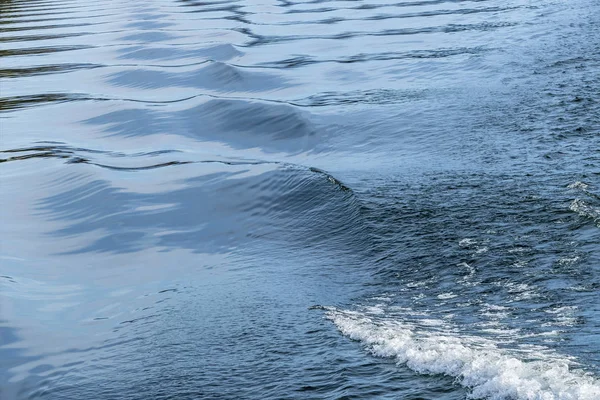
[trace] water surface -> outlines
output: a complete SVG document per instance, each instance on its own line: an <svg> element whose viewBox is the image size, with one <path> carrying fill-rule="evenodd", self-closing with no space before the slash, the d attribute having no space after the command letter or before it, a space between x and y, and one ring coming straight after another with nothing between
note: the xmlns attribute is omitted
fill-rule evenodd
<svg viewBox="0 0 600 400"><path fill-rule="evenodd" d="M0 1L0 398L5 399L364 399L600 399L600 4L593 0L490 0L214 1L152 0L143 2L67 0Z"/></svg>

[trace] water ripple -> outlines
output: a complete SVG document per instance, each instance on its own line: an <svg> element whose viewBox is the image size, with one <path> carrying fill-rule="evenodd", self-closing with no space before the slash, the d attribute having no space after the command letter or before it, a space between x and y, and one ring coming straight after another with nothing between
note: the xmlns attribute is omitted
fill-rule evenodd
<svg viewBox="0 0 600 400"><path fill-rule="evenodd" d="M1 0L0 5L0 198L0 397L8 399L185 398L430 398L454 400L470 398L597 398L600 357L598 342L600 188L599 13L597 1L507 0L150 0L142 2L74 0Z"/></svg>

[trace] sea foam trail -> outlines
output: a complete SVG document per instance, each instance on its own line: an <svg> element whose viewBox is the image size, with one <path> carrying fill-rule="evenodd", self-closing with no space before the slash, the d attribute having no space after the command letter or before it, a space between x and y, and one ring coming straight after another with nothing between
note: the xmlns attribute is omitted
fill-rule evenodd
<svg viewBox="0 0 600 400"><path fill-rule="evenodd" d="M490 342L479 338L459 337L450 334L418 332L415 326L394 320L376 319L359 312L338 310L332 308L325 314L344 335L365 345L370 352L377 356L395 358L398 364L404 364L411 369L421 374L443 374L457 378L458 383L470 389L470 398L501 400L515 399L540 400L600 400L600 382L597 378L570 370L568 362L557 360L541 354L531 354L537 361L524 361L499 348Z"/></svg>

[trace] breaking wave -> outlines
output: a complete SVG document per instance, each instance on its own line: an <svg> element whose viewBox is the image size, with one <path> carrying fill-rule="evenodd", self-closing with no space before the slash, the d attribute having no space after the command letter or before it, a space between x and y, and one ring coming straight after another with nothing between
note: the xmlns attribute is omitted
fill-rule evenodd
<svg viewBox="0 0 600 400"><path fill-rule="evenodd" d="M413 324L397 320L386 319L381 315L329 308L326 315L344 335L363 344L374 356L392 358L400 365L404 365L421 374L442 374L456 378L456 382L470 390L470 397L476 399L486 398L496 400L522 399L527 400L591 400L600 398L600 382L595 378L573 369L573 361L549 354L542 349L535 348L524 354L514 354L485 339L471 336L465 336L442 330L424 330ZM430 321L429 325L437 325ZM440 320L439 325L445 324Z"/></svg>

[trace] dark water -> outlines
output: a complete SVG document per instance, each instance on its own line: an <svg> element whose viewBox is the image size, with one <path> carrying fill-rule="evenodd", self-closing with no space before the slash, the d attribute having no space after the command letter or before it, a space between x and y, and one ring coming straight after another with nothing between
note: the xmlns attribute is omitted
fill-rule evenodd
<svg viewBox="0 0 600 400"><path fill-rule="evenodd" d="M184 1L1 0L0 5L0 230L0 399L466 399L599 399L600 393L600 3L595 0L522 0Z"/></svg>

